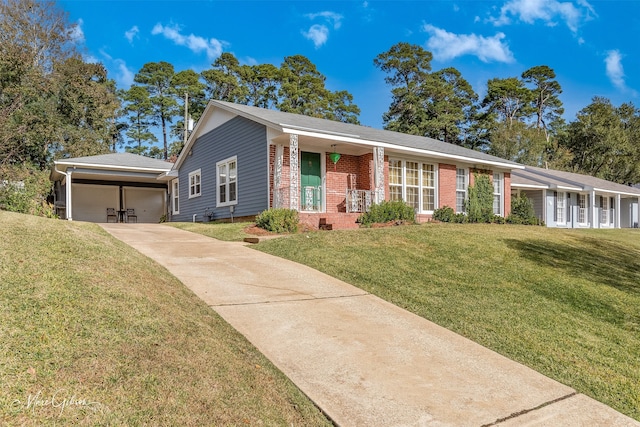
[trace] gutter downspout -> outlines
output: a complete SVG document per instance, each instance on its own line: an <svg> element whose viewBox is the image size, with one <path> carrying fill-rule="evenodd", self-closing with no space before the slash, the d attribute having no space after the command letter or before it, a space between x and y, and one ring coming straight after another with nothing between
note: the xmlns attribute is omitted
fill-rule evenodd
<svg viewBox="0 0 640 427"><path fill-rule="evenodd" d="M57 166L54 162L54 170L58 173L65 176L66 183L65 194L65 212L66 220L72 221L72 212L71 187L72 171L67 170L64 172L58 170Z"/></svg>

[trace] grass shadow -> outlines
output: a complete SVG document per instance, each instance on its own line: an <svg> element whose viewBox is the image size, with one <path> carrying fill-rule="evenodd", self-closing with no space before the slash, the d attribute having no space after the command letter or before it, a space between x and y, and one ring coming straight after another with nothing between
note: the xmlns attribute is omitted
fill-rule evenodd
<svg viewBox="0 0 640 427"><path fill-rule="evenodd" d="M518 251L522 257L543 266L559 269L573 276L597 282L633 294L640 294L640 250L603 238L596 238L589 236L572 236L568 241L562 242L539 239L527 239L523 240L511 239L504 240L508 247Z"/></svg>

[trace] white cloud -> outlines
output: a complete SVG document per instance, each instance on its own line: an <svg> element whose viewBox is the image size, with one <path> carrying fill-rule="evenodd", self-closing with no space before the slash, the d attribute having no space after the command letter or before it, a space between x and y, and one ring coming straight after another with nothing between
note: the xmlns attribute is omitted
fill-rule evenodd
<svg viewBox="0 0 640 427"><path fill-rule="evenodd" d="M84 33L82 29L83 21L82 19L79 19L77 23L72 27L69 34L70 38L74 43L81 44L85 42L85 37Z"/></svg>
<svg viewBox="0 0 640 427"><path fill-rule="evenodd" d="M557 20L565 21L565 23L572 32L576 33L581 24L597 16L593 7L585 0L577 0L575 4L572 2L561 2L557 0L509 0L502 6L499 17L488 18L490 22L497 26L508 25L512 23L512 18L516 18L525 23L532 24L538 21L543 21L549 26L553 26L557 25Z"/></svg>
<svg viewBox="0 0 640 427"><path fill-rule="evenodd" d="M125 38L130 42L128 43L132 43L134 38L136 38L139 32L139 30L138 26L133 26L132 28L125 32Z"/></svg>
<svg viewBox="0 0 640 427"><path fill-rule="evenodd" d="M422 29L431 35L426 44L433 54L435 59L442 61L450 60L465 55L472 55L477 57L484 62L489 62L494 61L499 62L510 63L514 61L514 57L507 44L502 41L506 36L502 33L498 33L492 37L486 37L473 34L455 34L426 23Z"/></svg>
<svg viewBox="0 0 640 427"><path fill-rule="evenodd" d="M324 18L329 24L333 25L334 29L338 29L341 27L342 21L344 17L340 14L333 12L327 11L322 12L307 14L306 16L312 20L314 20L317 18Z"/></svg>
<svg viewBox="0 0 640 427"><path fill-rule="evenodd" d="M306 31L301 31L304 37L313 41L315 48L318 49L327 42L330 30L328 26L332 26L335 31L342 26L343 15L334 12L326 11L322 11L324 12L312 13L305 15L308 19L315 20L319 18L324 20L325 24L314 24Z"/></svg>
<svg viewBox="0 0 640 427"><path fill-rule="evenodd" d="M116 74L116 81L120 84L117 86L124 87L130 87L134 82L135 73L128 68L124 60L118 59L117 58L116 63L118 70Z"/></svg>
<svg viewBox="0 0 640 427"><path fill-rule="evenodd" d="M325 25L315 24L310 27L309 31L301 31L305 38L313 41L315 48L317 49L326 43L329 33L329 29Z"/></svg>
<svg viewBox="0 0 640 427"><path fill-rule="evenodd" d="M187 35L180 34L180 27L176 26L170 27L157 23L152 30L152 35L156 35L160 34L172 41L177 45L186 47L195 53L206 52L207 57L209 60L213 60L221 55L223 48L223 43L215 38L207 39L193 34Z"/></svg>
<svg viewBox="0 0 640 427"><path fill-rule="evenodd" d="M612 50L607 52L607 57L605 58L606 70L606 74L614 86L622 90L626 89L624 70L622 63L622 56L618 50Z"/></svg>

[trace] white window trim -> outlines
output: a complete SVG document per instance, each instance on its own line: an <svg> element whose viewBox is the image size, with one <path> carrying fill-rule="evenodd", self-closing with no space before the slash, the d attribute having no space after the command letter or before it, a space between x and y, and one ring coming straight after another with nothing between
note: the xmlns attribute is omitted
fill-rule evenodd
<svg viewBox="0 0 640 427"><path fill-rule="evenodd" d="M188 180L189 186L189 199L197 197L200 197L202 194L202 180L201 169L197 169L189 173L188 178L189 176L189 182ZM192 187L196 185L200 186L199 187L199 192L195 193L192 194ZM195 176L199 177L198 178L198 184L192 184L192 177L194 177Z"/></svg>
<svg viewBox="0 0 640 427"><path fill-rule="evenodd" d="M465 181L464 186L464 195L463 200L466 200L468 196L469 180L469 172L468 168L460 167L456 167L456 176L455 180L456 192L456 205L455 207L456 213L466 213L463 205L463 210L458 210L458 205L457 201L458 197L458 193L463 191L463 190L458 188L458 184L457 180L458 174L458 170L464 170L464 179Z"/></svg>
<svg viewBox="0 0 640 427"><path fill-rule="evenodd" d="M494 189L493 196L499 196L499 201L498 212L495 212L494 208L494 215L504 216L504 191L505 193L504 184L504 177L503 173L498 172L494 172L492 178L492 182ZM499 183L500 191L496 192L496 184L495 186L496 178Z"/></svg>
<svg viewBox="0 0 640 427"><path fill-rule="evenodd" d="M238 196L239 192L238 183L238 167L237 156L234 156L223 160L216 163L216 167L215 171L216 175L216 207L223 207L230 206L238 204ZM235 183L236 187L235 200L231 201L227 201L223 203L220 202L220 186L218 182L219 178L219 166L223 165L227 165L227 171L228 169L228 164L235 161L236 165L236 176ZM227 179L225 183L227 198L230 194L229 189L229 180Z"/></svg>
<svg viewBox="0 0 640 427"><path fill-rule="evenodd" d="M401 197L404 202L407 203L407 188L406 165L407 162L413 162L418 164L418 185L416 186L411 185L410 187L418 189L418 205L417 212L421 214L432 214L433 210L422 210L423 202L423 189L428 188L433 188L434 192L434 210L438 209L438 183L439 179L438 172L438 163L419 159L395 157L389 159L389 161L400 161L401 177L402 185L392 184L388 184L392 187L401 187ZM428 164L433 166L434 180L434 187L423 187L422 182L424 164Z"/></svg>
<svg viewBox="0 0 640 427"><path fill-rule="evenodd" d="M172 193L171 197L172 205L172 214L174 215L179 214L179 179L177 178L171 181L171 189ZM176 209L176 204L178 205L178 209Z"/></svg>
<svg viewBox="0 0 640 427"><path fill-rule="evenodd" d="M588 195L584 194L578 194L578 198L577 202L578 206L578 222L581 226L585 226L588 225L589 221ZM580 221L580 215L581 217L580 209L584 209L582 216L583 221ZM584 202L584 206L583 208L579 205L581 205L581 200L585 201Z"/></svg>
<svg viewBox="0 0 640 427"><path fill-rule="evenodd" d="M604 227L609 227L611 223L611 205L609 196L600 196L602 202L600 208L600 225Z"/></svg>
<svg viewBox="0 0 640 427"><path fill-rule="evenodd" d="M556 225L567 225L567 192L556 191L556 199L555 203L556 215ZM559 212L558 210L561 205L562 207L562 220L561 222ZM562 199L562 205L558 202Z"/></svg>

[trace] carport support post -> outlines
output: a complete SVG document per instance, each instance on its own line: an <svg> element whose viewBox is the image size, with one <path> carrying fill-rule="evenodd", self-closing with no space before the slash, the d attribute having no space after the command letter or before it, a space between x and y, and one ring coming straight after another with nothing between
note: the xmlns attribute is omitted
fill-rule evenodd
<svg viewBox="0 0 640 427"><path fill-rule="evenodd" d="M615 222L615 228L621 228L621 211L620 213L621 205L621 195L617 193L616 198L616 205L615 209L616 213Z"/></svg>
<svg viewBox="0 0 640 427"><path fill-rule="evenodd" d="M72 170L66 170L66 182L65 193L66 204L65 211L67 220L72 221Z"/></svg>

